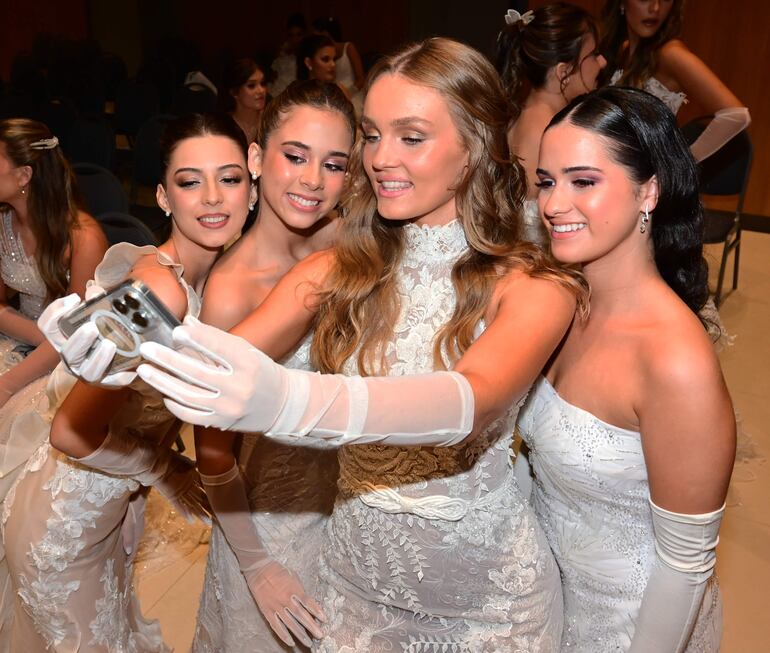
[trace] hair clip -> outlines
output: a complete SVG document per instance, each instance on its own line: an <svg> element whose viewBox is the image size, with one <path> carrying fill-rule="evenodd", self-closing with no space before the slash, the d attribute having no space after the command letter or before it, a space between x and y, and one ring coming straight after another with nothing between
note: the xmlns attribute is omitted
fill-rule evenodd
<svg viewBox="0 0 770 653"><path fill-rule="evenodd" d="M56 148L59 144L59 140L55 135L53 137L36 141L30 144L30 148L37 150L48 150Z"/></svg>
<svg viewBox="0 0 770 653"><path fill-rule="evenodd" d="M534 14L532 10L530 10L522 14L515 10L509 9L505 16L505 21L507 25L512 25L520 21L525 25L529 24L534 18Z"/></svg>

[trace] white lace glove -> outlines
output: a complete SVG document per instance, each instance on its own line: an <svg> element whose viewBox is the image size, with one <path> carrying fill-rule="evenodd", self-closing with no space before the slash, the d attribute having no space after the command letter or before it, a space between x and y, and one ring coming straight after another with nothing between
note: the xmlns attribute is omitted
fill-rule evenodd
<svg viewBox="0 0 770 653"><path fill-rule="evenodd" d="M117 434L110 431L100 447L87 456L75 460L82 464L114 476L131 478L146 486L154 486L169 500L178 512L190 521L197 516L205 522L208 518L208 504L193 462L170 449L159 448L157 444L149 442L130 434Z"/></svg>
<svg viewBox="0 0 770 653"><path fill-rule="evenodd" d="M311 643L308 633L317 639L323 635L317 621L325 622L325 616L321 608L305 591L297 576L269 555L263 545L252 520L245 487L239 468L235 464L230 471L215 476L201 475L202 482L221 527L237 559L241 570L258 607L278 637L290 647L295 646L291 634L309 648Z"/></svg>
<svg viewBox="0 0 770 653"><path fill-rule="evenodd" d="M72 294L51 302L38 319L38 327L74 375L89 383L115 388L129 385L136 377L136 373L132 371L119 372L105 376L117 349L113 342L105 338L100 338L96 325L91 322L86 322L74 332L70 338L66 338L59 328L59 319L71 312L82 302L78 294ZM105 292L103 288L92 282L86 287L86 301Z"/></svg>
<svg viewBox="0 0 770 653"><path fill-rule="evenodd" d="M184 422L223 429L264 433L268 436L287 436L320 438L336 445L377 442L392 445L451 446L464 440L473 429L474 397L469 382L460 373L444 372L398 377L347 377L340 375L325 375L284 368L242 339L188 317L183 326L174 330L174 344L187 347L213 363L149 341L141 345L142 356L155 365L141 364L137 371L142 379L168 397L166 407Z"/></svg>
<svg viewBox="0 0 770 653"><path fill-rule="evenodd" d="M716 111L714 117L701 134L690 147L692 154L697 162L702 161L717 151L739 133L748 127L751 122L749 111L746 107L729 107Z"/></svg>
<svg viewBox="0 0 770 653"><path fill-rule="evenodd" d="M629 653L679 653L686 648L701 605L707 581L711 576L715 565L719 526L724 512L724 507L711 513L692 515L673 513L659 507L650 501L655 538L657 557L645 591Z"/></svg>

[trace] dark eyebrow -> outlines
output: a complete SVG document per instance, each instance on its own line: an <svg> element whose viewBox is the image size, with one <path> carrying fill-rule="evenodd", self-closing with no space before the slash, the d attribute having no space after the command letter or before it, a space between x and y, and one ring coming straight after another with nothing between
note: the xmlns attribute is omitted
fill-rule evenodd
<svg viewBox="0 0 770 653"><path fill-rule="evenodd" d="M561 173L568 174L574 172L583 172L585 171L604 172L600 169L595 167L589 166L570 166L572 167L563 168ZM535 173L545 176L550 176L549 172L541 168L537 168Z"/></svg>
<svg viewBox="0 0 770 653"><path fill-rule="evenodd" d="M202 173L203 171L201 169L189 167L184 167L176 170L173 174L177 174L183 172ZM220 171L230 168L236 168L240 170L244 170L242 165L234 163L223 165L218 167L217 170Z"/></svg>
<svg viewBox="0 0 770 653"><path fill-rule="evenodd" d="M281 144L284 145L291 145L299 148L309 152L312 148L310 146L299 141L286 141ZM329 151L327 156L340 157L347 159L350 157L347 153L339 151Z"/></svg>

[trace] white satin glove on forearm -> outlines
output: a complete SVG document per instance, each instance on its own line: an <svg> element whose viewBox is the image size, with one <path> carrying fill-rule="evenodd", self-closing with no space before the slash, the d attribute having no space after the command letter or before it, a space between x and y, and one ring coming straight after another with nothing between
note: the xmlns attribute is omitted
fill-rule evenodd
<svg viewBox="0 0 770 653"><path fill-rule="evenodd" d="M724 507L711 513L690 515L669 512L657 506L650 501L655 537L657 557L645 591L629 653L677 653L685 650L702 603L707 581L711 577L715 565L719 526L724 512Z"/></svg>
<svg viewBox="0 0 770 653"><path fill-rule="evenodd" d="M196 517L204 521L208 520L207 499L201 486L199 476L191 460L169 449L161 448L156 444L128 434L116 434L110 431L100 447L87 456L75 460L79 463L114 476L129 477L138 481L141 485L154 487L169 500L178 512L190 521Z"/></svg>
<svg viewBox="0 0 770 653"><path fill-rule="evenodd" d="M290 647L294 645L290 632L306 646L311 647L311 641L307 633L319 639L322 633L316 619L324 621L325 617L321 608L305 591L297 576L269 555L263 545L252 520L245 485L237 464L229 471L217 476L201 475L202 482L223 532L238 561L239 567L261 612L279 638Z"/></svg>
<svg viewBox="0 0 770 653"><path fill-rule="evenodd" d="M739 133L748 127L751 122L749 111L746 107L729 107L716 111L714 117L701 134L690 147L692 154L697 162L702 161L717 151Z"/></svg>
<svg viewBox="0 0 770 653"><path fill-rule="evenodd" d="M56 300L49 304L38 320L38 327L45 337L59 354L72 373L86 382L106 387L123 387L129 385L136 377L136 373L132 371L121 372L105 375L115 355L117 348L113 342L105 338L100 338L96 325L91 322L87 322L78 328L68 340L59 328L59 320L72 311L82 302L76 293ZM91 281L86 290L86 301L104 293L104 289Z"/></svg>
<svg viewBox="0 0 770 653"><path fill-rule="evenodd" d="M451 446L464 440L473 429L474 397L469 382L458 372L444 372L398 377L349 377L285 369L244 340L189 318L173 332L175 344L194 350L211 362L153 343L143 343L140 352L153 365L141 364L137 371L142 379L168 397L165 402L168 409L183 421L222 429L264 433L269 436L314 437L338 445L378 442L391 445Z"/></svg>

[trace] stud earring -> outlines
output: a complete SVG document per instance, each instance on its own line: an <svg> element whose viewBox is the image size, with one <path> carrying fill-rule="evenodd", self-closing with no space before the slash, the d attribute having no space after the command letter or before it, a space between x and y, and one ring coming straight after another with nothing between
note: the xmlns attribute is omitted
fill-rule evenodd
<svg viewBox="0 0 770 653"><path fill-rule="evenodd" d="M251 172L251 177L252 181L256 182L258 178L258 176L256 172Z"/></svg>
<svg viewBox="0 0 770 653"><path fill-rule="evenodd" d="M26 187L22 186L21 188L20 186L20 191L22 195L25 195L26 193Z"/></svg>
<svg viewBox="0 0 770 653"><path fill-rule="evenodd" d="M640 230L641 233L645 233L650 219L649 214L648 206L645 204L644 213L641 221Z"/></svg>
<svg viewBox="0 0 770 653"><path fill-rule="evenodd" d="M255 203L253 202L251 202L248 204L248 208L249 212L253 211L255 206Z"/></svg>
<svg viewBox="0 0 770 653"><path fill-rule="evenodd" d="M172 216L171 215L171 212L167 210L165 212L165 216L168 217Z"/></svg>

